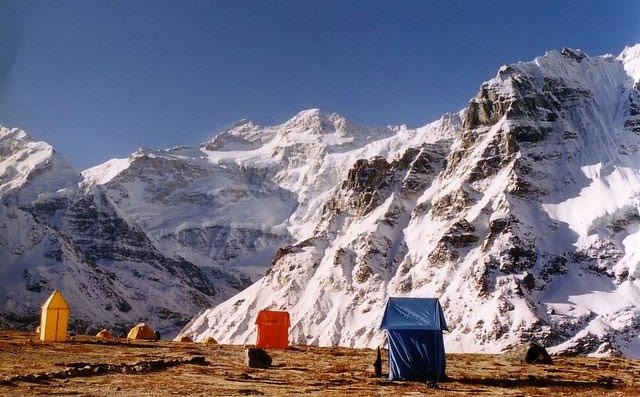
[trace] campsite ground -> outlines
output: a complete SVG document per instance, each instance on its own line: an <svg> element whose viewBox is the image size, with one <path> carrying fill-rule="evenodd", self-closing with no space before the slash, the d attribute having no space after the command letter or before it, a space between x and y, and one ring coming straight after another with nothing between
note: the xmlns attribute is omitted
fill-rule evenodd
<svg viewBox="0 0 640 397"><path fill-rule="evenodd" d="M117 339L107 342L88 336L78 336L64 343L43 343L32 333L0 330L0 395L228 395L291 395L295 394L333 396L410 395L472 395L511 396L534 395L637 395L640 384L640 361L618 358L554 357L554 365L530 365L511 362L505 356L473 354L447 354L447 375L452 379L433 388L417 382L390 382L373 376L374 350L331 347L294 346L285 351L269 350L274 365L267 369L248 368L244 363L245 347L235 345L211 345L165 341L147 342ZM204 357L205 363L191 358L198 356Z"/></svg>

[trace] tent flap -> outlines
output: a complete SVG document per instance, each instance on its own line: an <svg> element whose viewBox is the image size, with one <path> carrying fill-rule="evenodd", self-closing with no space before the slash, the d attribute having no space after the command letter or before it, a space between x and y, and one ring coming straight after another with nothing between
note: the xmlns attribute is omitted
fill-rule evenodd
<svg viewBox="0 0 640 397"><path fill-rule="evenodd" d="M436 381L443 379L446 365L444 345L441 331L401 330L388 330L389 352L389 377L391 380Z"/></svg>

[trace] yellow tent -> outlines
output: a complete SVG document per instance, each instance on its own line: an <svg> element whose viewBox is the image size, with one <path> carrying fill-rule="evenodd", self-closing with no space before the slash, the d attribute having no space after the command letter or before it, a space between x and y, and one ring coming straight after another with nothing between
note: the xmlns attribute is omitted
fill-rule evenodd
<svg viewBox="0 0 640 397"><path fill-rule="evenodd" d="M113 337L113 336L109 330L105 329L102 330L96 334L96 337L99 339L112 339Z"/></svg>
<svg viewBox="0 0 640 397"><path fill-rule="evenodd" d="M55 289L42 307L41 313L40 338L43 341L61 342L66 340L69 315L69 307L61 292Z"/></svg>
<svg viewBox="0 0 640 397"><path fill-rule="evenodd" d="M217 344L217 341L212 337L211 336L204 338L202 341L202 343L207 344Z"/></svg>
<svg viewBox="0 0 640 397"><path fill-rule="evenodd" d="M139 323L134 326L129 332L126 339L140 339L155 340L157 339L156 332L150 326L145 323Z"/></svg>

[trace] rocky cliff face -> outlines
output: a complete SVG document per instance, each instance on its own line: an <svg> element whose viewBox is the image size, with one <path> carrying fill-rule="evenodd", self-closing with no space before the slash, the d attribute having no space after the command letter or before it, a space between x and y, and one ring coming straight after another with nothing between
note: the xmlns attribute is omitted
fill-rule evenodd
<svg viewBox="0 0 640 397"><path fill-rule="evenodd" d="M635 240L638 232L637 182L640 175L638 120L637 47L627 49L620 57L590 57L578 50L553 51L531 62L503 66L495 78L483 84L457 123L438 122L424 129L430 132L450 130L429 142L414 142L392 153L379 149L353 162L325 197L319 217L299 217L313 222L313 232L299 237L297 242L279 251L265 277L232 299L194 318L182 332L197 339L210 335L224 342L249 343L255 338L252 319L260 308L290 310L293 320L290 334L294 342L327 345L375 346L381 343L383 335L377 330L386 296L439 296L451 330L445 340L450 351L494 351L532 339L565 353L622 354L640 356L640 339L631 331L640 318Z"/></svg>

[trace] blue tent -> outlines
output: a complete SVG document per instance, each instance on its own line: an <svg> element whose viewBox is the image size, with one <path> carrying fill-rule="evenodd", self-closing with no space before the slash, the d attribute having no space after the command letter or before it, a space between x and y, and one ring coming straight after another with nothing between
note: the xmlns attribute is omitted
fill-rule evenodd
<svg viewBox="0 0 640 397"><path fill-rule="evenodd" d="M443 336L443 331L448 329L438 298L409 298L389 297L380 328L387 330L389 347L389 380L439 381L445 377L445 354Z"/></svg>

